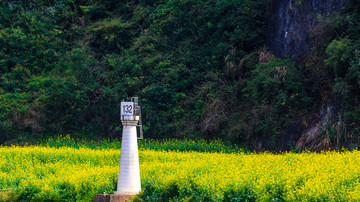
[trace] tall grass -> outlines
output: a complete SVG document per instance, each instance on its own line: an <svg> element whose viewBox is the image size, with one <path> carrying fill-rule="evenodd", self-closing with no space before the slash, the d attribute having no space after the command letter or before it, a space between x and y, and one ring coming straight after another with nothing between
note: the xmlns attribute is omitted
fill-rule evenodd
<svg viewBox="0 0 360 202"><path fill-rule="evenodd" d="M147 150L149 149L159 151L186 151L209 152L235 153L250 152L234 144L230 144L230 143L219 140L213 140L209 141L203 140L184 140L174 139L152 140L142 139L138 141L138 146L139 150ZM121 149L121 139L110 139L99 141L89 141L79 140L72 138L68 135L64 136L59 136L55 138L51 138L39 144L48 147L58 148L62 147L79 148L104 149Z"/></svg>

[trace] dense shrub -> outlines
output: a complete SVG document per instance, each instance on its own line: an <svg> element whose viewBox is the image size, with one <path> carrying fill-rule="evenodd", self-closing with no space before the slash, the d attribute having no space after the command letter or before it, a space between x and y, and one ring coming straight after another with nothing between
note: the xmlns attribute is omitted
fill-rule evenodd
<svg viewBox="0 0 360 202"><path fill-rule="evenodd" d="M217 1L213 0L125 1L112 1L55 0L51 1L0 1L0 121L2 134L1 142L27 135L39 138L48 137L60 132L91 139L118 137L121 131L119 119L119 101L139 95L143 111L145 137L150 138L188 138L225 139L244 144L259 144L259 137L276 147L287 148L289 143L293 145L297 135L314 123L320 108L326 100L333 102L350 131L355 133L359 127L357 111L359 111L358 52L360 48L359 33L359 4L357 0L348 1L341 15L318 16L318 22L311 32L313 53L299 63L274 57L265 45L272 1L262 0ZM291 136L292 142L279 140ZM289 135L288 128L293 128L293 134ZM300 127L290 127L291 123Z"/></svg>

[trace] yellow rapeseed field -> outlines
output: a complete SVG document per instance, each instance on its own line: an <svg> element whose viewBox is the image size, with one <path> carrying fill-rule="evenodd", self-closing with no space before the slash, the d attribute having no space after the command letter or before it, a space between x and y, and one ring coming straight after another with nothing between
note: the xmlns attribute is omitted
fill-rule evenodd
<svg viewBox="0 0 360 202"><path fill-rule="evenodd" d="M266 153L251 154L239 153L227 154L223 153L160 151L144 149L139 151L142 188L143 192L138 196L146 201L242 201L246 200L257 201L360 201L360 151L355 151L313 153L309 152L276 154ZM120 153L119 149L105 149L73 148L67 147L53 148L42 146L31 146L23 147L13 146L11 147L0 147L0 189L13 188L11 200L22 200L89 201L94 199L94 194L105 193L112 193L116 188Z"/></svg>

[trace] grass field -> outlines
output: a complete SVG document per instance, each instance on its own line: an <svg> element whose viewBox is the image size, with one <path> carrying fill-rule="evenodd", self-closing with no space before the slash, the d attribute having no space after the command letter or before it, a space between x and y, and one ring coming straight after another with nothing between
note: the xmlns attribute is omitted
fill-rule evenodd
<svg viewBox="0 0 360 202"><path fill-rule="evenodd" d="M315 153L310 152L273 154L269 153L249 153L216 141L208 143L204 141L197 142L189 141L179 141L177 145L170 141L147 141L139 143L141 182L143 191L137 196L138 200L153 201L306 201L360 201L360 152L356 150L352 151ZM0 200L36 200L75 201L92 201L95 194L104 193L111 193L116 189L120 152L119 146L120 142L107 141L102 143L77 142L68 138L56 139L37 146L13 147L0 147L0 189L12 189L0 194Z"/></svg>

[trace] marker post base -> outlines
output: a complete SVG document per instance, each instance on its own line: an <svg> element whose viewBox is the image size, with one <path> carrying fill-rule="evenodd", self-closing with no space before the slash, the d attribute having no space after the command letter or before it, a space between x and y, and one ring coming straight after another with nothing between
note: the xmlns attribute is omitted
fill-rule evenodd
<svg viewBox="0 0 360 202"><path fill-rule="evenodd" d="M117 195L133 195L138 194L141 190L140 176L139 161L138 149L137 140L137 133L136 128L138 121L138 117L135 116L133 120L122 120L123 128L122 138L121 153L119 171L117 189L114 194Z"/></svg>
<svg viewBox="0 0 360 202"><path fill-rule="evenodd" d="M126 202L130 200L130 198L134 196L135 195L124 195L108 194L96 194L95 197L94 202Z"/></svg>

